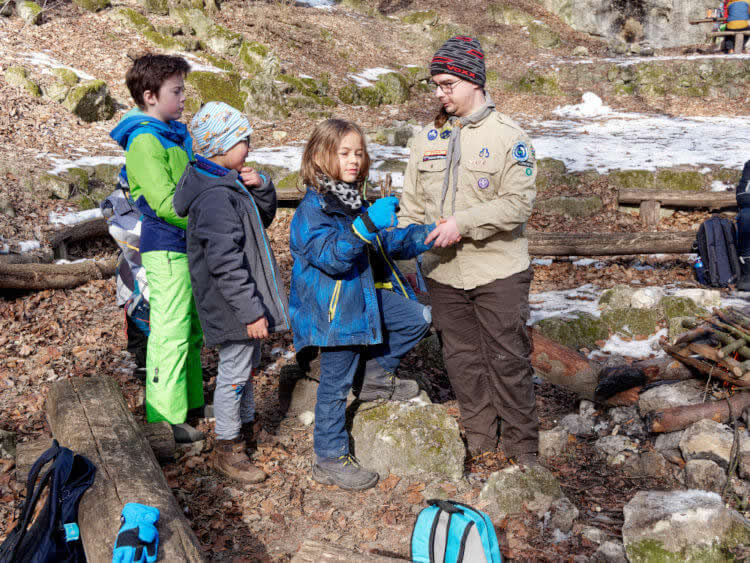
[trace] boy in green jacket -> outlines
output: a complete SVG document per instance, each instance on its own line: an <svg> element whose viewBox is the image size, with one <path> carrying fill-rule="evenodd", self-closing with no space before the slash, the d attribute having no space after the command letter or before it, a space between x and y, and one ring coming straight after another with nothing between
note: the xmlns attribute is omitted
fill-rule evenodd
<svg viewBox="0 0 750 563"><path fill-rule="evenodd" d="M177 121L182 115L185 100L184 79L190 69L188 63L181 57L149 54L138 58L126 75L126 84L138 107L127 113L111 133L112 138L126 150L126 169L132 197L143 216L140 250L150 290L151 312L146 371L146 412L148 422L167 421L172 425L176 441L187 442L203 439L203 435L186 423L189 410L197 411L204 405L201 363L202 334L192 293L186 250L186 219L177 215L172 206L176 185L192 157L192 140L185 125Z"/></svg>

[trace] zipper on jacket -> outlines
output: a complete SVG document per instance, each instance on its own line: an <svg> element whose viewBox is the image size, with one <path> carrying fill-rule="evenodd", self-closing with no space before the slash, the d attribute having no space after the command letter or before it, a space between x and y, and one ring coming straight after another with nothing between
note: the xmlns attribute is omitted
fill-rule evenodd
<svg viewBox="0 0 750 563"><path fill-rule="evenodd" d="M379 236L376 235L376 239L381 253L384 259L388 265L392 272L393 276L397 281L405 297L410 298L398 275L397 274L395 269L388 258L382 246Z"/></svg>
<svg viewBox="0 0 750 563"><path fill-rule="evenodd" d="M329 312L328 317L329 323L332 322L335 315L342 285L342 281L338 279L335 283L334 289L329 303Z"/></svg>

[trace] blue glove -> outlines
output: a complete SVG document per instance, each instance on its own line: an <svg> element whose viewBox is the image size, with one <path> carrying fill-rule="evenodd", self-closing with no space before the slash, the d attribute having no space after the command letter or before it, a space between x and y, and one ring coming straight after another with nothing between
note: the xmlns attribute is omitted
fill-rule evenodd
<svg viewBox="0 0 750 563"><path fill-rule="evenodd" d="M366 212L354 220L353 228L359 236L369 241L374 240L379 230L397 226L398 220L396 213L399 201L397 197L389 196L378 200L373 204L368 207Z"/></svg>
<svg viewBox="0 0 750 563"><path fill-rule="evenodd" d="M123 507L121 519L122 524L117 537L113 553L113 563L152 563L157 561L158 543L158 531L155 525L159 519L159 510L153 507L136 503L128 503Z"/></svg>

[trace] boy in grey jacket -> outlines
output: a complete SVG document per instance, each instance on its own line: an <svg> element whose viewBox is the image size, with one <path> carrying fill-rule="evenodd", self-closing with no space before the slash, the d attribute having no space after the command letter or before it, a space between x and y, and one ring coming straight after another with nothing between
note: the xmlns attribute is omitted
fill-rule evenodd
<svg viewBox="0 0 750 563"><path fill-rule="evenodd" d="M216 470L233 479L248 483L258 483L267 475L251 463L246 451L247 442L251 435L254 412L252 373L260 358L260 341L273 332L290 329L287 298L265 230L273 220L277 206L275 188L271 180L245 165L252 130L247 119L237 110L222 102L208 102L192 119L191 128L200 156L187 167L176 188L173 205L178 215L188 217L187 250L192 286L206 345L219 347L219 362L214 401L217 443L213 463Z"/></svg>

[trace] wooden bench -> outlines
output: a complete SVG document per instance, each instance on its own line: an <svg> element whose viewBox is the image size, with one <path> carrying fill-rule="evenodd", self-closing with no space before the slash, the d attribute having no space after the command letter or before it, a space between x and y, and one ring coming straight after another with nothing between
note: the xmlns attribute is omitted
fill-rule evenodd
<svg viewBox="0 0 750 563"><path fill-rule="evenodd" d="M738 54L743 53L745 35L750 35L750 29L746 29L739 31L729 30L725 31L709 32L707 33L707 37L711 38L722 37L734 37L734 52Z"/></svg>
<svg viewBox="0 0 750 563"><path fill-rule="evenodd" d="M664 190L621 189L618 193L618 204L640 204L640 214L642 225L649 227L653 227L658 224L661 206L681 208L705 208L713 210L736 208L736 196L734 191L718 192L684 192Z"/></svg>

